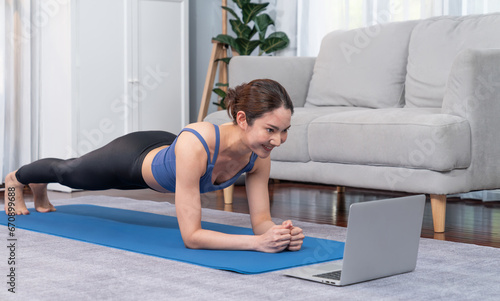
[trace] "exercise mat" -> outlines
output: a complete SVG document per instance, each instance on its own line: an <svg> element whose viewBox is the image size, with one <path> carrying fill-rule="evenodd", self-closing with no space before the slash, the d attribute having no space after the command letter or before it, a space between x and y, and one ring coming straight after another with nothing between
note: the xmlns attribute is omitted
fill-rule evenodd
<svg viewBox="0 0 500 301"><path fill-rule="evenodd" d="M57 211L49 213L39 213L30 208L31 215L15 216L15 221L9 226L58 236L115 248L203 266L218 269L232 271L245 274L254 274L295 267L310 264L341 259L343 255L344 243L336 241L309 237L305 238L301 250L296 252L286 251L278 253L266 253L251 251L206 250L195 250L186 248L182 240L176 217L136 211L90 205L65 205L56 207ZM253 235L252 229L202 221L202 228L232 234ZM2 214L0 224L7 225L9 221L7 215Z"/></svg>

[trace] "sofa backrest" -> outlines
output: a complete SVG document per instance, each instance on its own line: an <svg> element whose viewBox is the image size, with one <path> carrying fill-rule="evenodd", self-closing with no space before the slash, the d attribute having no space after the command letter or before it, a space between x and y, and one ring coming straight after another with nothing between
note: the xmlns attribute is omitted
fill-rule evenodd
<svg viewBox="0 0 500 301"><path fill-rule="evenodd" d="M500 48L500 12L482 15L456 16L445 16L416 21L394 22L346 31L333 31L324 37L314 68L306 100L306 106L352 106L373 108L404 107L441 107L452 63L460 51L470 48L482 49L489 48Z"/></svg>
<svg viewBox="0 0 500 301"><path fill-rule="evenodd" d="M333 31L324 37L314 68L306 101L306 106L351 106L377 108L400 107L404 105L404 85L408 54L408 48L411 32L418 21L407 21L405 22L394 22L346 31Z"/></svg>
<svg viewBox="0 0 500 301"><path fill-rule="evenodd" d="M409 44L409 51L405 90L406 107L441 107L445 91L446 85L453 61L459 52L468 48L500 48L500 13L483 15L473 15L461 17L446 16L432 18L420 21L413 30Z"/></svg>
<svg viewBox="0 0 500 301"><path fill-rule="evenodd" d="M262 78L272 79L278 81L287 91L293 103L294 107L303 107L306 99L308 83L311 78L315 58L311 57L298 57L291 60L286 57L252 56L234 56L231 60L228 66L229 70L229 86L233 88L243 83L247 83L255 79ZM295 76L288 76L293 73Z"/></svg>

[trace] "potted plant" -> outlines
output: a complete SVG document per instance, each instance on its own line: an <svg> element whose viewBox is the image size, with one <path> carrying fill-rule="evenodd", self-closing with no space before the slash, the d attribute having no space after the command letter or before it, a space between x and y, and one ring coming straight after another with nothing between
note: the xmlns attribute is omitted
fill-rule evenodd
<svg viewBox="0 0 500 301"><path fill-rule="evenodd" d="M258 55L270 54L288 47L289 43L288 36L283 32L275 31L267 36L267 31L270 25L275 25L273 20L265 11L269 3L252 3L251 0L231 0L239 7L241 14L241 18L232 8L225 6L221 7L234 18L229 20L232 29L236 37L226 34L220 34L212 39L229 46L233 51L240 55L251 55L258 47ZM219 102L213 103L225 109L224 100L226 93L222 88L216 88L212 90L222 98ZM221 87L227 87L228 83L219 83L215 85ZM231 57L221 59L227 64Z"/></svg>

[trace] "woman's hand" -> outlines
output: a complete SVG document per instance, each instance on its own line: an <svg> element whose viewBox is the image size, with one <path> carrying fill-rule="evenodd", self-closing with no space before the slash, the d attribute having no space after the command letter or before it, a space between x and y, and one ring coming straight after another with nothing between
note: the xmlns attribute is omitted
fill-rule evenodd
<svg viewBox="0 0 500 301"><path fill-rule="evenodd" d="M273 253L281 252L289 246L291 238L290 229L287 228L281 225L275 225L265 232L265 233L258 236L258 243L257 250L262 252Z"/></svg>
<svg viewBox="0 0 500 301"><path fill-rule="evenodd" d="M288 250L292 251L296 251L300 250L303 243L304 236L302 232L302 229L298 227L294 227L291 221L287 220L280 225L273 226L267 231L263 234L259 236L259 245L257 249L259 251L271 253L275 253L280 252L288 248Z"/></svg>
<svg viewBox="0 0 500 301"><path fill-rule="evenodd" d="M282 223L282 226L288 229L290 229L290 233L291 237L290 242L288 246L288 250L292 251L296 251L300 250L303 243L303 240L305 237L301 228L297 227L294 227L291 221L287 220Z"/></svg>

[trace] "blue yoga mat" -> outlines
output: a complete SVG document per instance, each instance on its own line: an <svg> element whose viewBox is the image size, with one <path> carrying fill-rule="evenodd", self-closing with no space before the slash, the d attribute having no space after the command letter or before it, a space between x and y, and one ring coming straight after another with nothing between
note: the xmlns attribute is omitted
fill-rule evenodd
<svg viewBox="0 0 500 301"><path fill-rule="evenodd" d="M297 252L286 251L279 253L265 253L250 251L202 250L187 249L183 243L176 217L121 209L89 205L59 205L56 212L46 213L39 213L30 209L31 214L26 216L16 216L15 227L101 245L159 257L174 260L195 264L207 267L247 274L255 274L310 264L341 259L343 255L344 243L335 241L316 238L306 237L301 250ZM242 234L253 235L252 229L207 222L202 222L202 228L232 234ZM2 214L0 224L7 225L7 215Z"/></svg>

